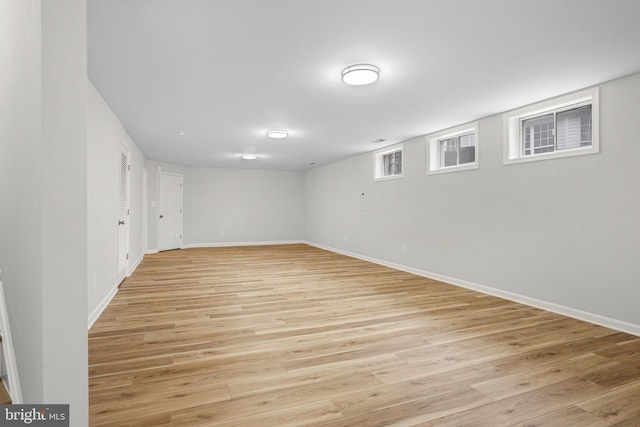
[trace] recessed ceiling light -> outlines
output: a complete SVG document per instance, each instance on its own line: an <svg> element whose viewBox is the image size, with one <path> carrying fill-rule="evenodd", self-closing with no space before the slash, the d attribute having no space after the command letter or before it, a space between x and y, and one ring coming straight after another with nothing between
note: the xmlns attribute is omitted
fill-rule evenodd
<svg viewBox="0 0 640 427"><path fill-rule="evenodd" d="M267 131L267 136L271 138L280 139L288 137L288 132L287 130L279 129L272 129Z"/></svg>
<svg viewBox="0 0 640 427"><path fill-rule="evenodd" d="M344 68L342 71L342 80L349 85L366 85L375 82L379 76L380 70L377 66L369 64L357 64Z"/></svg>
<svg viewBox="0 0 640 427"><path fill-rule="evenodd" d="M183 130L179 130L175 132L177 135L182 136L184 135L184 131Z"/></svg>
<svg viewBox="0 0 640 427"><path fill-rule="evenodd" d="M374 140L371 142L376 143L381 143L386 141L386 139L382 138Z"/></svg>
<svg viewBox="0 0 640 427"><path fill-rule="evenodd" d="M253 154L243 154L241 157L242 159L247 160L252 160L257 159L257 155Z"/></svg>

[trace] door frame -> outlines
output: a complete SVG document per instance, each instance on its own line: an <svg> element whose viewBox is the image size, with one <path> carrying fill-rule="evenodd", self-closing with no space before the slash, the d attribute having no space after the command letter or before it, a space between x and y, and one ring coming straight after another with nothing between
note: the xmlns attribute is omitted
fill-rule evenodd
<svg viewBox="0 0 640 427"><path fill-rule="evenodd" d="M184 242L184 175L179 173L174 173L161 171L157 171L156 177L157 187L157 196L156 225L157 247L159 252L160 251L175 249L182 249ZM180 205L181 213L180 236L179 244L177 248L173 248L165 249L161 248L160 235L160 218L159 218L161 206L161 200L160 196L161 190L160 179L160 175L176 176L181 178Z"/></svg>
<svg viewBox="0 0 640 427"><path fill-rule="evenodd" d="M126 199L126 211L124 227L125 228L123 238L125 242L120 242L120 225L118 222L117 235L117 259L116 266L117 282L120 283L125 279L128 273L129 265L129 250L130 238L129 234L130 206L130 176L131 172L130 151L121 139L121 144L119 154L119 171L121 174L121 162L123 154L126 158ZM120 221L120 199L122 187L121 188L121 181L118 190L118 209L117 220ZM124 264L121 271L121 259ZM125 252L123 255L120 252L122 248Z"/></svg>

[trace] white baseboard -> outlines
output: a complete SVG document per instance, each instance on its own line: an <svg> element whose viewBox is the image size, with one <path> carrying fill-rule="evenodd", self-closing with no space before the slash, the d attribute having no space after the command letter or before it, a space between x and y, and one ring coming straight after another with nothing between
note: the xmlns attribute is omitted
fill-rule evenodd
<svg viewBox="0 0 640 427"><path fill-rule="evenodd" d="M134 262L133 266L130 267L126 275L126 277L130 277L131 275L137 268L143 260L144 258L144 254L141 254L139 258Z"/></svg>
<svg viewBox="0 0 640 427"><path fill-rule="evenodd" d="M94 308L89 315L88 322L88 328L90 329L110 303L113 299L117 293L119 288L120 282L119 284L114 285L107 295L101 300L97 307ZM142 262L145 254L141 254L140 256L128 270L126 276L126 277L130 277Z"/></svg>
<svg viewBox="0 0 640 427"><path fill-rule="evenodd" d="M149 249L144 253L148 255L155 254L159 253L159 250L155 249Z"/></svg>
<svg viewBox="0 0 640 427"><path fill-rule="evenodd" d="M117 293L119 288L119 284L116 284L104 298L100 302L97 307L94 308L89 315L88 324L88 329L90 329L98 319L102 313L113 299Z"/></svg>
<svg viewBox="0 0 640 427"><path fill-rule="evenodd" d="M298 244L302 244L307 243L302 240L288 240L284 241L266 241L244 242L228 242L206 243L195 243L185 244L181 247L184 249L193 248L227 247L248 246L256 246L279 245Z"/></svg>
<svg viewBox="0 0 640 427"><path fill-rule="evenodd" d="M584 311L538 299L459 279L398 264L326 246L312 242L304 241L308 245L336 253L406 272L487 294L566 316L638 336L640 336L640 325L634 324L619 320Z"/></svg>

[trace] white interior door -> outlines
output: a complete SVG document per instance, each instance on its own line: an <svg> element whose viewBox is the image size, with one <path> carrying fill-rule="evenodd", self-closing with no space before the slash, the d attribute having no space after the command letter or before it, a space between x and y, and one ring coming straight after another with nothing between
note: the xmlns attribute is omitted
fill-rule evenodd
<svg viewBox="0 0 640 427"><path fill-rule="evenodd" d="M183 175L164 173L158 173L158 247L159 251L182 248L183 208Z"/></svg>
<svg viewBox="0 0 640 427"><path fill-rule="evenodd" d="M121 146L120 167L120 183L119 192L118 215L118 257L117 266L118 282L121 282L126 276L128 266L129 226L129 151L125 146Z"/></svg>

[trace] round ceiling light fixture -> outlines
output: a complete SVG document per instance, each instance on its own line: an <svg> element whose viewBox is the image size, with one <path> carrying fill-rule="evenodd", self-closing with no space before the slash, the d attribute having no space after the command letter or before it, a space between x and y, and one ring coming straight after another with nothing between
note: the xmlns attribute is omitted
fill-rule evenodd
<svg viewBox="0 0 640 427"><path fill-rule="evenodd" d="M379 76L380 70L377 66L369 64L357 64L344 68L342 71L342 79L346 84L353 85L366 85L375 82Z"/></svg>
<svg viewBox="0 0 640 427"><path fill-rule="evenodd" d="M245 160L253 160L257 159L257 155L253 154L245 154L241 155L241 158Z"/></svg>
<svg viewBox="0 0 640 427"><path fill-rule="evenodd" d="M283 129L272 129L267 131L267 136L271 138L280 139L289 137L288 136L288 131Z"/></svg>

